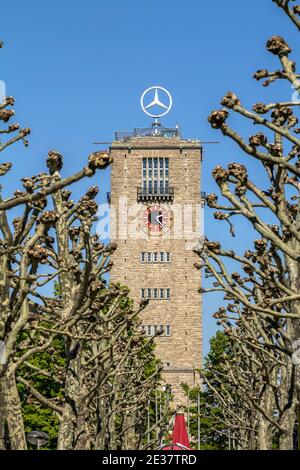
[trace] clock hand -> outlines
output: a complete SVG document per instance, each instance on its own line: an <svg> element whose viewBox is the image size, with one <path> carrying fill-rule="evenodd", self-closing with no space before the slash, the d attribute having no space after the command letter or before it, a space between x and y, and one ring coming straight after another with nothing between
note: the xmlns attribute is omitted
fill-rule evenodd
<svg viewBox="0 0 300 470"><path fill-rule="evenodd" d="M156 216L156 220L161 227L163 226L162 222L158 219L164 216L162 215L164 214L159 214L161 215Z"/></svg>

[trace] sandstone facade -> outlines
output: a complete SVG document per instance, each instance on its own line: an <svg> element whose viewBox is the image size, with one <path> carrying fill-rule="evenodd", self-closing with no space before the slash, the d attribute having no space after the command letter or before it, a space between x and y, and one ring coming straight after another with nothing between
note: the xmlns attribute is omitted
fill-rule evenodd
<svg viewBox="0 0 300 470"><path fill-rule="evenodd" d="M156 328L164 327L164 334L157 338L157 354L164 364L164 380L171 385L177 405L184 404L185 400L180 387L180 382L185 382L192 386L196 384L197 376L195 372L201 365L202 327L201 296L198 291L201 284L199 271L194 267L194 263L200 261L192 249L199 238L201 218L201 147L199 142L183 140L178 137L167 138L155 136L149 137L135 137L113 142L111 148L113 160L111 171L111 238L117 242L118 248L112 259L114 263L111 273L111 282L119 282L129 287L131 295L137 305L140 303L142 294L146 296L150 288L152 299L141 315L146 334L152 334ZM137 201L138 188L142 187L142 158L169 158L169 186L174 189L174 197L171 201L167 199ZM145 225L145 214L147 207L157 205L168 213L168 221L159 233L150 233ZM160 261L160 253L169 253L167 261ZM151 261L147 262L148 253L158 253L157 259L152 255ZM160 289L164 289L164 298L160 298ZM142 261L141 253L145 253L145 261ZM158 295L158 299L153 299L153 295Z"/></svg>

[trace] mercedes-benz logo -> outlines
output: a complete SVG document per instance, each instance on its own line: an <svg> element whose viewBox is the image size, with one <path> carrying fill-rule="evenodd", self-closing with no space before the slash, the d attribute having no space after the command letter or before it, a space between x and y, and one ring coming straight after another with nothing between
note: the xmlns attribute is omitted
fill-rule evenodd
<svg viewBox="0 0 300 470"><path fill-rule="evenodd" d="M144 91L141 97L141 106L144 112L149 116L154 118L158 118L163 116L167 114L170 110L172 106L172 99L171 95L168 90L160 86L152 86ZM152 108L156 109L159 108L165 110L160 113L149 112L148 110ZM145 105L145 99L148 94L153 98L149 103ZM162 102L159 97L160 95L164 96L163 100L165 103Z"/></svg>

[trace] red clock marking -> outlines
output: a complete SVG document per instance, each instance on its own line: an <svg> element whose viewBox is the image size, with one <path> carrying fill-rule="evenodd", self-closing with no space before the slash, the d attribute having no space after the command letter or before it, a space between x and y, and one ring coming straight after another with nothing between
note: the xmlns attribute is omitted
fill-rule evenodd
<svg viewBox="0 0 300 470"><path fill-rule="evenodd" d="M166 210L160 206L158 205L152 205L154 206L149 206L144 213L144 222L148 230L156 232L160 231L167 225L168 221L168 214Z"/></svg>

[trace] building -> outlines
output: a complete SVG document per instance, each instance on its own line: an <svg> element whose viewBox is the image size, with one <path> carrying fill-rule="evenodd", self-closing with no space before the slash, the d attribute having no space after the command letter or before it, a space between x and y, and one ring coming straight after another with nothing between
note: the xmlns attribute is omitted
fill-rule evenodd
<svg viewBox="0 0 300 470"><path fill-rule="evenodd" d="M163 375L166 382L171 385L176 404L185 403L185 399L179 383L184 382L192 386L197 384L198 377L194 370L201 368L202 329L200 283L200 274L193 264L200 260L193 250L200 236L201 190L200 186L201 174L202 149L199 141L183 140L179 128L169 129L161 127L157 120L150 129L137 129L128 133L117 133L110 149L112 157L110 202L111 206L111 238L117 242L118 248L112 258L113 266L111 273L111 282L118 282L129 287L132 297L137 306L143 299L150 299L149 303L142 313L142 327L147 335L154 335L157 331L161 333L156 340L158 357L162 360L164 367Z"/></svg>

